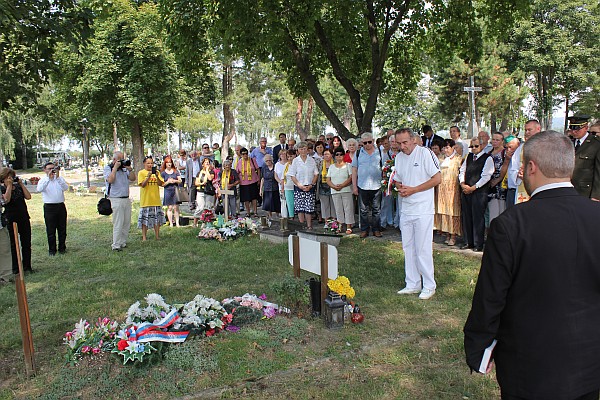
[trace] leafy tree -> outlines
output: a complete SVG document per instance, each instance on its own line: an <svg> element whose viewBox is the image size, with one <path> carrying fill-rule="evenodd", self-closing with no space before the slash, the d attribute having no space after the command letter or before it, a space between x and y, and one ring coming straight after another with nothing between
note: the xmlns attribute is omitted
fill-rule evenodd
<svg viewBox="0 0 600 400"><path fill-rule="evenodd" d="M596 69L595 65L600 55L598 44L600 37L600 20L597 1L563 0L533 0L532 5L532 14L530 18L519 21L512 33L507 56L513 69L519 68L530 75L537 116L544 128L551 127L553 108L564 98L568 101L575 94L592 85Z"/></svg>
<svg viewBox="0 0 600 400"><path fill-rule="evenodd" d="M401 78L389 82L417 84L421 51L428 47L436 52L447 53L459 48L464 59L476 60L481 36L478 25L474 24L475 8L470 0L416 2L408 0L361 1L327 0L317 3L305 0L295 0L283 2L269 0L210 1L206 0L163 0L169 4L165 19L185 28L210 21L214 25L222 44L222 51L250 60L257 59L272 62L285 73L287 84L294 96L302 97L307 91L335 129L346 138L352 134L322 92L319 83L325 76L331 76L341 85L351 103L354 118L359 133L370 129L375 115L378 98L389 76L397 76ZM520 0L505 1L502 9L521 10L528 2ZM490 0L481 0L481 10L491 15L498 2ZM194 39L186 39L180 35L180 39L190 45ZM199 10L198 14L189 13L190 9ZM388 59L394 60L385 69ZM506 20L510 14L503 14Z"/></svg>
<svg viewBox="0 0 600 400"><path fill-rule="evenodd" d="M126 0L114 0L110 2L100 2L95 4L97 16L93 24L93 34L88 42L80 43L76 50L65 45L60 52L62 67L56 78L66 104L74 105L78 113L92 122L112 127L114 123L130 132L136 169L141 169L145 141L156 145L165 131L165 127L173 118L181 102L179 91L182 85L175 60L164 40L165 34L156 5L150 2L139 4Z"/></svg>
<svg viewBox="0 0 600 400"><path fill-rule="evenodd" d="M82 38L87 34L88 14L86 9L79 7L78 2L74 0L38 0L34 1L18 0L1 0L0 5L0 108L6 108L20 99L19 103L25 106L33 103L41 85L48 81L49 71L55 67L54 60L54 49L57 42L62 41L71 41L77 38Z"/></svg>

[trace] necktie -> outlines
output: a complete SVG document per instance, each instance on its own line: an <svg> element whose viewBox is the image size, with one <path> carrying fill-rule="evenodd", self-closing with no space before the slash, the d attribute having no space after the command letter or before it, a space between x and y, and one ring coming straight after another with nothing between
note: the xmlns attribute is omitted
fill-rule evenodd
<svg viewBox="0 0 600 400"><path fill-rule="evenodd" d="M575 147L575 151L577 151L579 149L580 145L580 141L578 138L576 141Z"/></svg>

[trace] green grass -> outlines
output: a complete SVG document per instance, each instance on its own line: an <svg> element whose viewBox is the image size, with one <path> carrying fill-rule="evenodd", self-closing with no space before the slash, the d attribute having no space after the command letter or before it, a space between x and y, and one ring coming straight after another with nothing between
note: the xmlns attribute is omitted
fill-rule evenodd
<svg viewBox="0 0 600 400"><path fill-rule="evenodd" d="M462 328L468 312L479 266L478 259L440 251L434 254L438 291L430 301L419 301L416 296L400 297L395 292L404 285L403 254L400 244L352 238L344 239L338 249L340 272L349 277L366 318L363 325L348 325L341 331L328 331L319 319L276 318L246 327L236 334L224 333L208 339L192 340L166 350L163 360L148 365L123 367L114 354L83 361L76 367L65 366L62 336L81 318L90 320L105 316L122 320L129 305L152 292L160 293L171 303L188 301L199 293L219 299L248 292L265 293L277 303L269 288L292 273L288 262L286 245L274 245L252 237L225 243L200 241L195 238L198 228L161 228L161 241L141 242L141 232L133 225L127 250L119 253L110 251L111 235L110 218L100 216L95 212L96 196L67 196L69 219L66 255L48 256L40 195L28 202L33 228L33 267L39 271L26 279L38 374L29 379L24 376L19 325L14 286L0 286L0 320L4 322L0 341L0 399L23 398L135 399L145 396L161 399L192 395L202 398L255 398L306 399L318 398L403 399L487 399L500 397L494 378L470 374L464 362Z"/></svg>

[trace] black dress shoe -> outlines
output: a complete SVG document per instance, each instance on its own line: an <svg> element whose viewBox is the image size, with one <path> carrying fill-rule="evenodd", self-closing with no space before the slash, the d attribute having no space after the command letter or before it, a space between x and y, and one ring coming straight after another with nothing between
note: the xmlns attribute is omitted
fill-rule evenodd
<svg viewBox="0 0 600 400"><path fill-rule="evenodd" d="M56 252L49 251L49 255L51 256L55 256L56 254Z"/></svg>
<svg viewBox="0 0 600 400"><path fill-rule="evenodd" d="M68 251L65 249L57 251L61 254L64 254Z"/></svg>
<svg viewBox="0 0 600 400"><path fill-rule="evenodd" d="M472 249L474 250L472 251L477 252L481 252L483 251L483 247L477 247Z"/></svg>
<svg viewBox="0 0 600 400"><path fill-rule="evenodd" d="M462 245L458 248L463 249L471 249L475 247L472 245L466 244L466 243Z"/></svg>

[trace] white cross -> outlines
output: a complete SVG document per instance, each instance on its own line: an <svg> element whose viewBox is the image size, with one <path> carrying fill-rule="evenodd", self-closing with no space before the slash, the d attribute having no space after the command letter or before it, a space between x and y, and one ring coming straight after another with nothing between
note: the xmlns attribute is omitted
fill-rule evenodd
<svg viewBox="0 0 600 400"><path fill-rule="evenodd" d="M474 77L470 75L469 80L469 86L462 89L467 92L468 92L469 96L470 111L470 115L471 119L470 120L471 138L475 137L476 124L475 111L475 92L482 91L482 87L476 87L474 81Z"/></svg>
<svg viewBox="0 0 600 400"><path fill-rule="evenodd" d="M225 221L229 221L229 215L228 211L229 211L228 197L229 195L233 195L236 193L232 190L230 190L226 188L225 189L221 188L220 191L221 195L225 196L224 197L224 211L225 215L224 217Z"/></svg>

